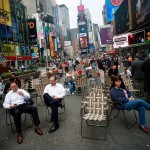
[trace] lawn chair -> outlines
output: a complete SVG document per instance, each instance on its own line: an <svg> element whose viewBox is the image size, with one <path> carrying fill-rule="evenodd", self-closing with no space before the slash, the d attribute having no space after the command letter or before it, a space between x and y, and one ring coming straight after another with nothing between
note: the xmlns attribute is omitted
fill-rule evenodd
<svg viewBox="0 0 150 150"><path fill-rule="evenodd" d="M101 96L96 96L96 92L95 94L94 92L92 96L87 96L86 99L86 105L85 105L83 110L84 112L83 111L84 115L81 118L81 136L84 138L97 139L102 140L106 140L107 136L107 128L109 123L108 120L108 106L107 101L104 97L104 95L105 94L101 93ZM105 128L105 134L103 138L98 138L94 137L86 136L83 135L83 120L85 120L87 125L90 126L101 127Z"/></svg>

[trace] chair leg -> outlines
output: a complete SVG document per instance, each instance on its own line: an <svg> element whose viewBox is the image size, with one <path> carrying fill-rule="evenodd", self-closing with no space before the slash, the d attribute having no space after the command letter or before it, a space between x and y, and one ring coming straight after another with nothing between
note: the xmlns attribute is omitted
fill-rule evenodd
<svg viewBox="0 0 150 150"><path fill-rule="evenodd" d="M101 140L106 141L107 137L107 130L108 124L105 126L97 126L96 124L96 127L101 127L105 128L105 134L104 138L98 138L86 136L83 135L83 119L81 117L81 137L84 138L97 140ZM89 125L91 126L95 126L94 123L93 125ZM88 122L87 119L86 122Z"/></svg>
<svg viewBox="0 0 150 150"><path fill-rule="evenodd" d="M112 114L113 108L112 108L109 115L108 116L108 120L109 122L116 118L119 114L120 112L120 110L117 110L117 114L114 116L112 116L114 117L110 119L110 118Z"/></svg>
<svg viewBox="0 0 150 150"><path fill-rule="evenodd" d="M135 111L134 109L133 111L135 117L135 121L130 125L128 123L124 110L122 110L126 124L126 127L129 129L134 126L137 122L137 117Z"/></svg>

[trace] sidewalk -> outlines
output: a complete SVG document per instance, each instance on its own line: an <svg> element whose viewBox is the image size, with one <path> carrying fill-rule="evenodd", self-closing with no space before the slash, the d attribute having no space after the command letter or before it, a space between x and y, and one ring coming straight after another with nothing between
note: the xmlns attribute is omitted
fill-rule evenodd
<svg viewBox="0 0 150 150"><path fill-rule="evenodd" d="M107 140L105 141L86 139L81 137L81 133L80 129L81 123L80 110L80 106L81 96L71 95L73 96L66 96L65 99L66 108L65 119L64 121L60 121L60 128L56 132L49 134L48 131L50 127L50 123L46 121L45 106L37 106L39 115L41 122L41 128L45 134L41 136L34 133L34 128L30 128L23 131L23 139L24 139L23 143L19 145L16 140L17 134L12 134L10 126L6 126L5 119L5 110L0 106L0 119L1 117L0 126L0 150L150 150L150 135L143 132L138 128L138 124L131 128L132 129L127 129L125 125L124 119L122 113L115 119L110 122L108 129ZM101 136L102 132L101 131L103 130L95 127L89 128L85 127L85 133L93 132L93 136ZM147 112L147 125L150 129L150 112ZM128 119L133 120L132 116L129 116L128 115ZM61 120L62 115L59 115ZM40 100L37 102L40 103ZM129 114L130 115L130 111Z"/></svg>

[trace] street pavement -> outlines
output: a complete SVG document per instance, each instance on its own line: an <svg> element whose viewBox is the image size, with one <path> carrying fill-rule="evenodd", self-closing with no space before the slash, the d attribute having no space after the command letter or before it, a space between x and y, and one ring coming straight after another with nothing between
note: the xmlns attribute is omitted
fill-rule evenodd
<svg viewBox="0 0 150 150"><path fill-rule="evenodd" d="M16 140L17 134L12 133L10 126L5 124L5 110L0 106L0 119L1 117L0 126L0 150L58 150L114 150L150 150L150 135L143 132L138 128L138 124L131 128L132 129L127 129L125 125L124 119L122 113L118 117L111 121L107 130L108 132L106 141L87 139L81 137L81 123L80 108L81 96L72 95L70 96L65 96L66 114L59 114L59 120L60 128L55 132L50 134L48 131L50 127L50 122L47 122L46 119L45 106L37 106L38 108L39 115L41 122L40 126L44 133L41 137L34 132L34 127L22 131L24 142L19 145ZM91 127L87 127L85 123L84 128L84 134L90 134L95 137L102 137L104 133L103 132L103 128ZM150 113L147 111L147 126L150 127ZM133 121L133 117L129 111L128 114L128 119L130 119L130 122ZM40 98L37 104L41 104ZM65 117L64 122L62 119ZM88 90L91 88L88 86Z"/></svg>

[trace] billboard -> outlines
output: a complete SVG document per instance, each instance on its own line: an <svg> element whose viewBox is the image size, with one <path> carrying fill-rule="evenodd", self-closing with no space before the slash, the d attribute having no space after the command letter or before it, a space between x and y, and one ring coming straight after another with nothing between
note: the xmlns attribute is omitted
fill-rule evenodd
<svg viewBox="0 0 150 150"><path fill-rule="evenodd" d="M118 8L121 4L123 0L105 0L106 9L105 7L106 11L106 14L107 22L112 22L110 21L114 20L114 14L117 10Z"/></svg>
<svg viewBox="0 0 150 150"><path fill-rule="evenodd" d="M116 34L121 34L129 30L130 25L129 14L130 16L129 11L129 7L128 0L124 0L122 3L122 5L120 6L115 14L115 20L116 30Z"/></svg>
<svg viewBox="0 0 150 150"><path fill-rule="evenodd" d="M100 32L101 44L103 45L107 44L111 44L112 42L112 36L111 31L111 27L102 27L104 28L100 28Z"/></svg>
<svg viewBox="0 0 150 150"><path fill-rule="evenodd" d="M88 47L87 37L80 37L80 45L81 49L87 49Z"/></svg>
<svg viewBox="0 0 150 150"><path fill-rule="evenodd" d="M82 12L84 12L84 5L80 5L76 7L78 8L77 9L79 13Z"/></svg>
<svg viewBox="0 0 150 150"><path fill-rule="evenodd" d="M0 0L0 24L6 24L7 26L11 26L12 24L11 20L10 7L9 0L5 0L5 2L2 0Z"/></svg>
<svg viewBox="0 0 150 150"><path fill-rule="evenodd" d="M124 34L116 36L113 37L113 48L119 48L128 47L129 46L128 41L128 36L131 34L129 33L125 34Z"/></svg>
<svg viewBox="0 0 150 150"><path fill-rule="evenodd" d="M28 26L29 36L30 40L37 39L37 33L36 24L36 20L34 19L28 19Z"/></svg>
<svg viewBox="0 0 150 150"><path fill-rule="evenodd" d="M150 0L134 0L136 7L136 11L135 9L136 13L136 18L137 24L150 22Z"/></svg>

